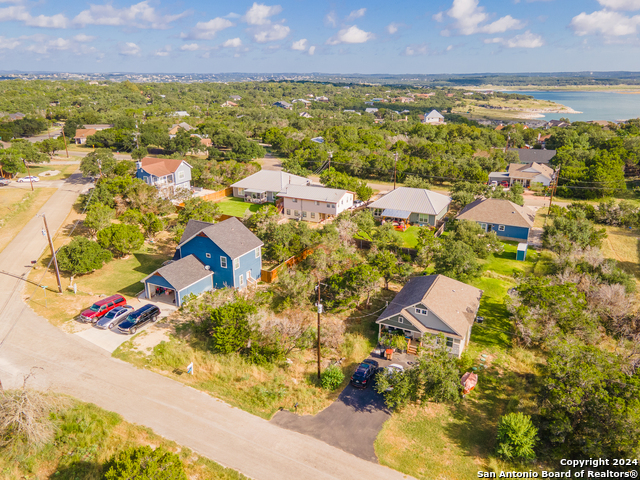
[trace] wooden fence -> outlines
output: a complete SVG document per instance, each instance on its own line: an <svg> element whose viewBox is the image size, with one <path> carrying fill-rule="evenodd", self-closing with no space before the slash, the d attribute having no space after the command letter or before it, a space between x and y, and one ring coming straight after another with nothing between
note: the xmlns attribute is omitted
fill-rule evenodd
<svg viewBox="0 0 640 480"><path fill-rule="evenodd" d="M355 244L357 248L363 249L367 249L367 250L371 248L373 242L368 240L360 239L354 239ZM396 248L396 253L404 254L408 254L414 257L419 252L415 249L406 247L402 247L397 249Z"/></svg>
<svg viewBox="0 0 640 480"><path fill-rule="evenodd" d="M296 255L291 257L272 269L273 270L261 270L261 281L268 283L273 283L278 277L279 272L284 270L297 264L301 262L314 252L317 247L312 247Z"/></svg>
<svg viewBox="0 0 640 480"><path fill-rule="evenodd" d="M199 197L206 201L212 201L219 200L225 197L233 196L233 188L231 187L227 187L227 188L208 194L201 197Z"/></svg>

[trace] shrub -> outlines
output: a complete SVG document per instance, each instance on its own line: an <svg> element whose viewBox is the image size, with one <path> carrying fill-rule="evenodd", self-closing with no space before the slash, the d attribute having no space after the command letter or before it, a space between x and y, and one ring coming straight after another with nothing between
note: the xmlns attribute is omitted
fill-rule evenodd
<svg viewBox="0 0 640 480"><path fill-rule="evenodd" d="M323 389L330 390L335 390L341 385L345 378L344 374L339 366L335 365L331 365L321 373L321 385Z"/></svg>
<svg viewBox="0 0 640 480"><path fill-rule="evenodd" d="M103 475L103 480L123 480L127 479L154 480L187 480L183 465L178 455L167 451L161 448L153 449L148 446L140 446L127 449L114 455L105 465L105 472Z"/></svg>
<svg viewBox="0 0 640 480"><path fill-rule="evenodd" d="M144 238L138 227L134 225L120 224L113 224L108 227L98 232L97 235L98 243L104 248L110 249L118 255L123 256L131 253L131 252L140 248L144 242Z"/></svg>
<svg viewBox="0 0 640 480"><path fill-rule="evenodd" d="M506 459L518 459L529 460L535 458L534 448L537 441L537 429L533 424L529 415L526 415L521 412L507 414L501 417L498 425L497 440L497 454Z"/></svg>
<svg viewBox="0 0 640 480"><path fill-rule="evenodd" d="M102 268L104 263L110 261L112 257L111 252L102 248L99 244L84 237L75 237L70 243L60 248L57 255L58 264L61 270L68 272L73 276L88 273Z"/></svg>

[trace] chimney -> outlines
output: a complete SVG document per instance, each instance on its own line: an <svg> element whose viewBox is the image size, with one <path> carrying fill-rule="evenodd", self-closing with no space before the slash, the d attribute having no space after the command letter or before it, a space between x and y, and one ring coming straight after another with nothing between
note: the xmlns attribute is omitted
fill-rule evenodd
<svg viewBox="0 0 640 480"><path fill-rule="evenodd" d="M136 164L136 169L139 170L142 168L142 163L141 161L137 161Z"/></svg>

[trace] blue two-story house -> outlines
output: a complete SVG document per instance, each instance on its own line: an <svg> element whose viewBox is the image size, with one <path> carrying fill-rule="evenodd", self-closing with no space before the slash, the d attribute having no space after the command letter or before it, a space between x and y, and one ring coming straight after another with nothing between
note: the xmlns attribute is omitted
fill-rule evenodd
<svg viewBox="0 0 640 480"><path fill-rule="evenodd" d="M215 224L193 220L188 222L176 251L173 261L142 280L147 298L151 299L157 295L164 295L158 299L180 306L189 294L198 295L209 290L228 287L242 289L257 282L260 278L262 265L261 254L263 242L234 217Z"/></svg>
<svg viewBox="0 0 640 480"><path fill-rule="evenodd" d="M147 184L157 187L163 197L168 198L175 194L180 189L190 190L191 172L192 166L183 160L177 159L165 159L146 157L136 163L136 178L142 179Z"/></svg>
<svg viewBox="0 0 640 480"><path fill-rule="evenodd" d="M465 220L477 222L486 232L494 231L500 239L509 240L514 240L526 243L528 239L531 228L533 228L535 217L535 212L527 207L520 206L506 199L483 198L479 198L462 209L456 218L458 220Z"/></svg>

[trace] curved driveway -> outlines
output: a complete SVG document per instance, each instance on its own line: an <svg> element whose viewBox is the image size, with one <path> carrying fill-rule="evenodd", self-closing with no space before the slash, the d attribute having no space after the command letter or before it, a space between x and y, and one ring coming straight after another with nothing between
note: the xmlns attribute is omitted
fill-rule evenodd
<svg viewBox="0 0 640 480"><path fill-rule="evenodd" d="M284 429L226 404L206 394L154 373L136 368L129 364L112 358L103 350L74 335L66 334L37 315L22 302L21 293L24 283L15 277L27 274L31 260L37 259L47 245L41 233L41 218L34 218L0 254L0 270L11 274L0 274L0 378L5 388L14 388L22 384L22 376L33 367L41 367L32 385L65 393L120 414L129 421L149 427L156 432L224 465L257 479L375 479L394 480L408 477L395 471L356 457L316 439ZM61 226L83 185L78 175L74 175L50 199L41 211L46 212L50 230L55 231ZM35 288L29 284L27 293Z"/></svg>

